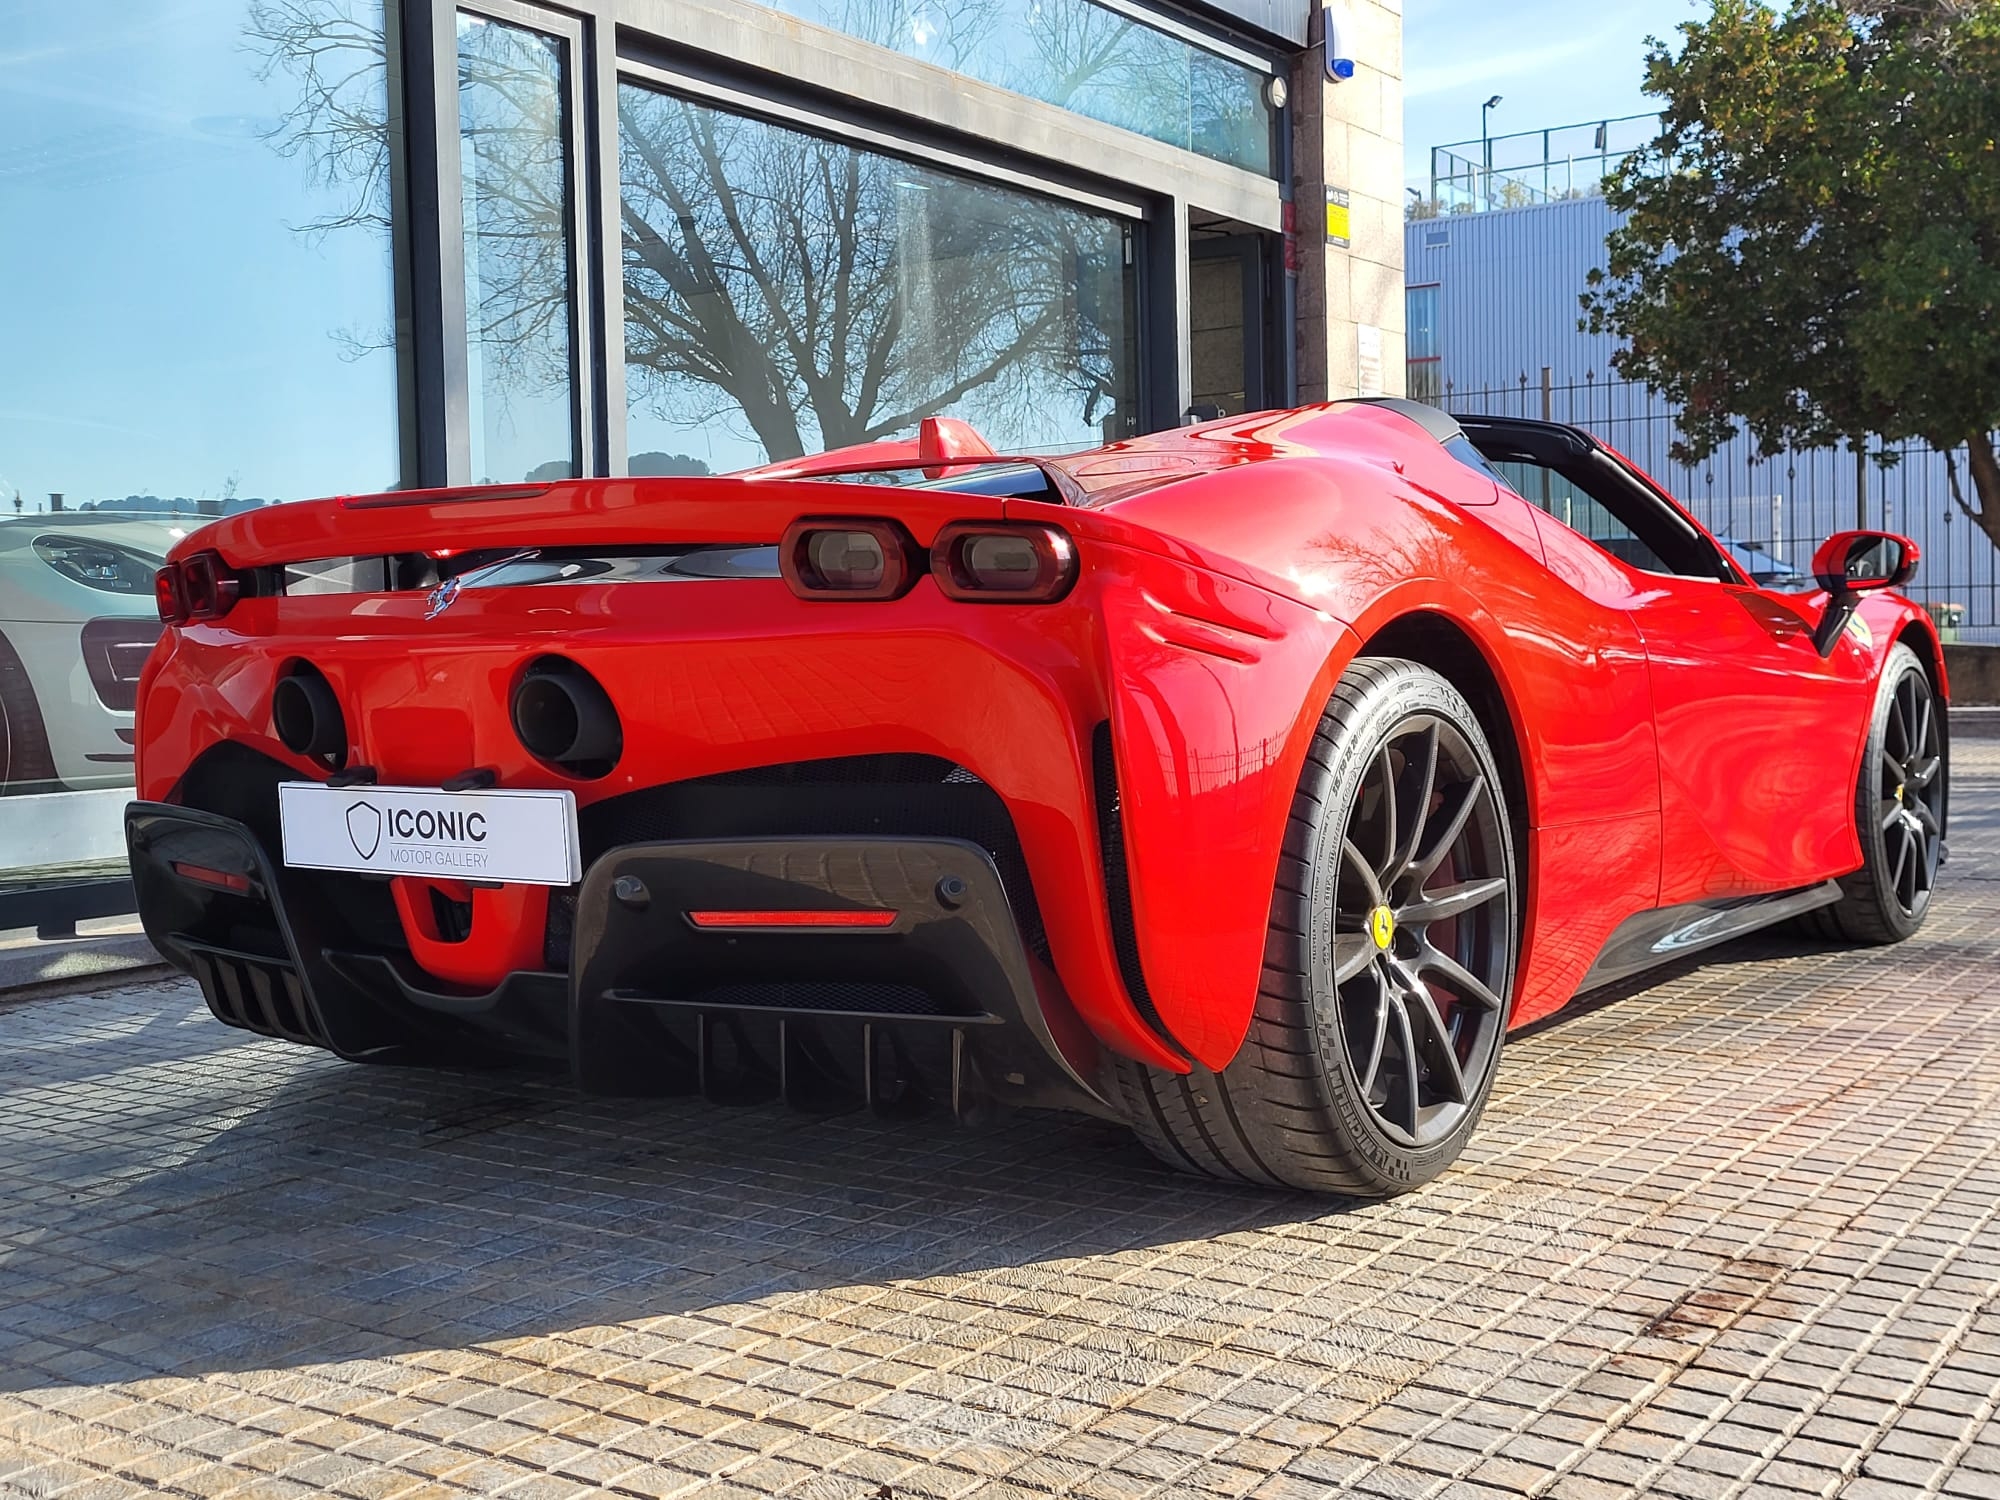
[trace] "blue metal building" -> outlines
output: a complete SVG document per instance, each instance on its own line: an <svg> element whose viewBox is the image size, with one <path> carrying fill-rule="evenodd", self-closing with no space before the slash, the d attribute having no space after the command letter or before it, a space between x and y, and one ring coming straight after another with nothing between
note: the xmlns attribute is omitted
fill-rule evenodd
<svg viewBox="0 0 2000 1500"><path fill-rule="evenodd" d="M1692 466L1674 460L1679 413L1654 391L1617 377L1611 366L1615 340L1582 331L1580 301L1590 270L1606 265L1606 239L1618 218L1602 197L1586 196L1478 211L1476 205L1406 222L1408 391L1454 411L1540 416L1585 427L1633 458L1691 507L1706 525L1792 569L1804 568L1818 539L1859 524L1904 532L1919 541L1926 562L1911 592L1946 626L1958 619L1961 639L2000 641L2000 570L1994 547L1954 499L1946 457L1920 444L1892 445L1895 463L1880 465L1881 445L1871 445L1864 477L1848 447L1760 455L1746 434ZM1959 484L1969 489L1962 454L1955 456Z"/></svg>

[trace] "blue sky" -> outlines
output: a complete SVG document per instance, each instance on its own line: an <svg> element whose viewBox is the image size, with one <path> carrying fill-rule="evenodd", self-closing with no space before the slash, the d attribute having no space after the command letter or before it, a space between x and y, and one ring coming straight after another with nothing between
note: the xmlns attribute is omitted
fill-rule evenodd
<svg viewBox="0 0 2000 1500"><path fill-rule="evenodd" d="M1640 91L1646 36L1673 38L1673 27L1709 10L1691 0L1537 0L1531 5L1501 0L1406 0L1404 49L1406 173L1409 185L1422 186L1427 179L1430 147L1480 137L1480 103L1498 93L1504 100L1490 115L1493 134L1533 130L1648 111L1655 107Z"/></svg>
<svg viewBox="0 0 2000 1500"><path fill-rule="evenodd" d="M270 143L298 89L284 71L259 79L260 58L243 35L247 0L66 0L62 6L0 6L0 289L0 504L8 515L17 489L31 509L62 491L70 503L128 495L297 497L337 489L381 488L398 478L395 355L379 347L393 322L390 266L383 236L368 227L315 235L311 223L352 204L352 192L314 182L304 159L282 157Z"/></svg>
<svg viewBox="0 0 2000 1500"><path fill-rule="evenodd" d="M390 484L397 472L394 357L381 346L391 317L386 245L368 228L312 234L312 221L351 204L351 191L315 179L305 158L280 156L272 144L297 85L281 68L260 79L261 56L244 35L247 0L66 0L60 7L0 3L0 287L13 289L0 322L0 508L19 490L32 507L56 490L76 501L140 493L285 497ZM1424 181L1430 146L1479 135L1481 100L1497 92L1496 134L1640 112L1643 40L1696 13L1693 0L1406 0L1406 170ZM694 439L639 421L633 447L700 448ZM378 14L374 0L345 0L357 18Z"/></svg>

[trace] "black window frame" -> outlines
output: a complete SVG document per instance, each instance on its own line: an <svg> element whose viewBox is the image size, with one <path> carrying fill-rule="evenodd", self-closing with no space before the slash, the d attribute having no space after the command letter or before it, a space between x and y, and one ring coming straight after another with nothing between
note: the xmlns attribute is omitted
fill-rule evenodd
<svg viewBox="0 0 2000 1500"><path fill-rule="evenodd" d="M391 25L398 25L405 132L397 150L400 246L406 247L407 379L403 384L409 455L402 482L411 488L471 483L456 25L460 10L559 36L565 41L566 144L570 154L573 404L579 474L616 477L627 473L622 244L619 228L617 87L622 79L681 92L715 91L720 106L975 178L1115 212L1131 220L1137 285L1137 412L1142 433L1181 426L1191 393L1188 293L1190 224L1196 216L1225 214L1278 240L1288 220L1292 103L1278 109L1279 176L1271 180L955 74L948 92L1019 123L1020 139L1011 142L969 129L964 121L917 119L866 96L867 79L838 88L777 72L750 42L769 40L768 11L739 0L716 0L715 11L740 10L739 20L717 19L698 45L675 33L673 0L392 0ZM1273 396L1284 405L1296 400L1291 277L1286 277L1263 334L1280 353ZM871 46L889 72L938 73ZM715 38L739 24L746 44L732 57ZM1136 15L1152 7L1126 0Z"/></svg>
<svg viewBox="0 0 2000 1500"><path fill-rule="evenodd" d="M1458 419L1469 440L1489 462L1523 464L1550 471L1593 500L1666 566L1667 574L1644 568L1585 535L1599 550L1637 573L1739 585L1743 580L1721 549L1681 508L1585 432L1559 424L1461 415Z"/></svg>
<svg viewBox="0 0 2000 1500"><path fill-rule="evenodd" d="M1146 315L1149 289L1161 274L1155 259L1158 235L1147 196L1096 185L1085 179L1034 170L959 148L955 144L888 131L863 111L750 85L731 73L692 63L669 48L627 42L617 59L616 82L649 89L728 113L1008 191L1032 194L1117 219L1125 225L1135 281L1135 395L1141 430L1178 424L1179 417L1162 422L1154 410L1148 363L1158 353L1159 332ZM623 412L625 395L622 241L606 244L604 305L616 315L617 380L610 381ZM619 272L615 287L609 279L613 263Z"/></svg>

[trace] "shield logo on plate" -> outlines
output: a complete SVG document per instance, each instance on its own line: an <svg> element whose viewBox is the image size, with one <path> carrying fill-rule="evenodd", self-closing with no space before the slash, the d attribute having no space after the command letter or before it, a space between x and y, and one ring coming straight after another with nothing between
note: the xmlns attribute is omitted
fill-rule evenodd
<svg viewBox="0 0 2000 1500"><path fill-rule="evenodd" d="M364 859L371 858L379 845L382 828L382 815L379 809L363 800L350 806L346 814L346 823L351 843L360 857Z"/></svg>

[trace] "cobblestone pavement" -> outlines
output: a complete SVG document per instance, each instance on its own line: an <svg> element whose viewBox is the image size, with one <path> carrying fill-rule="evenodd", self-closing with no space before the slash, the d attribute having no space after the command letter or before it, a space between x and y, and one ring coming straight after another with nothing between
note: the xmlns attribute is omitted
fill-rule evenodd
<svg viewBox="0 0 2000 1500"><path fill-rule="evenodd" d="M1109 1125L1029 1116L977 1134L697 1105L592 1101L534 1077L371 1071L222 1029L184 982L0 1007L0 1495L425 1495L982 1496L1657 1495L2000 1496L2000 740L1962 745L1949 881L1926 933L1901 949L1855 953L1758 938L1513 1039L1491 1109L1462 1166L1418 1196L1361 1205L1249 1193L1172 1176Z"/></svg>

